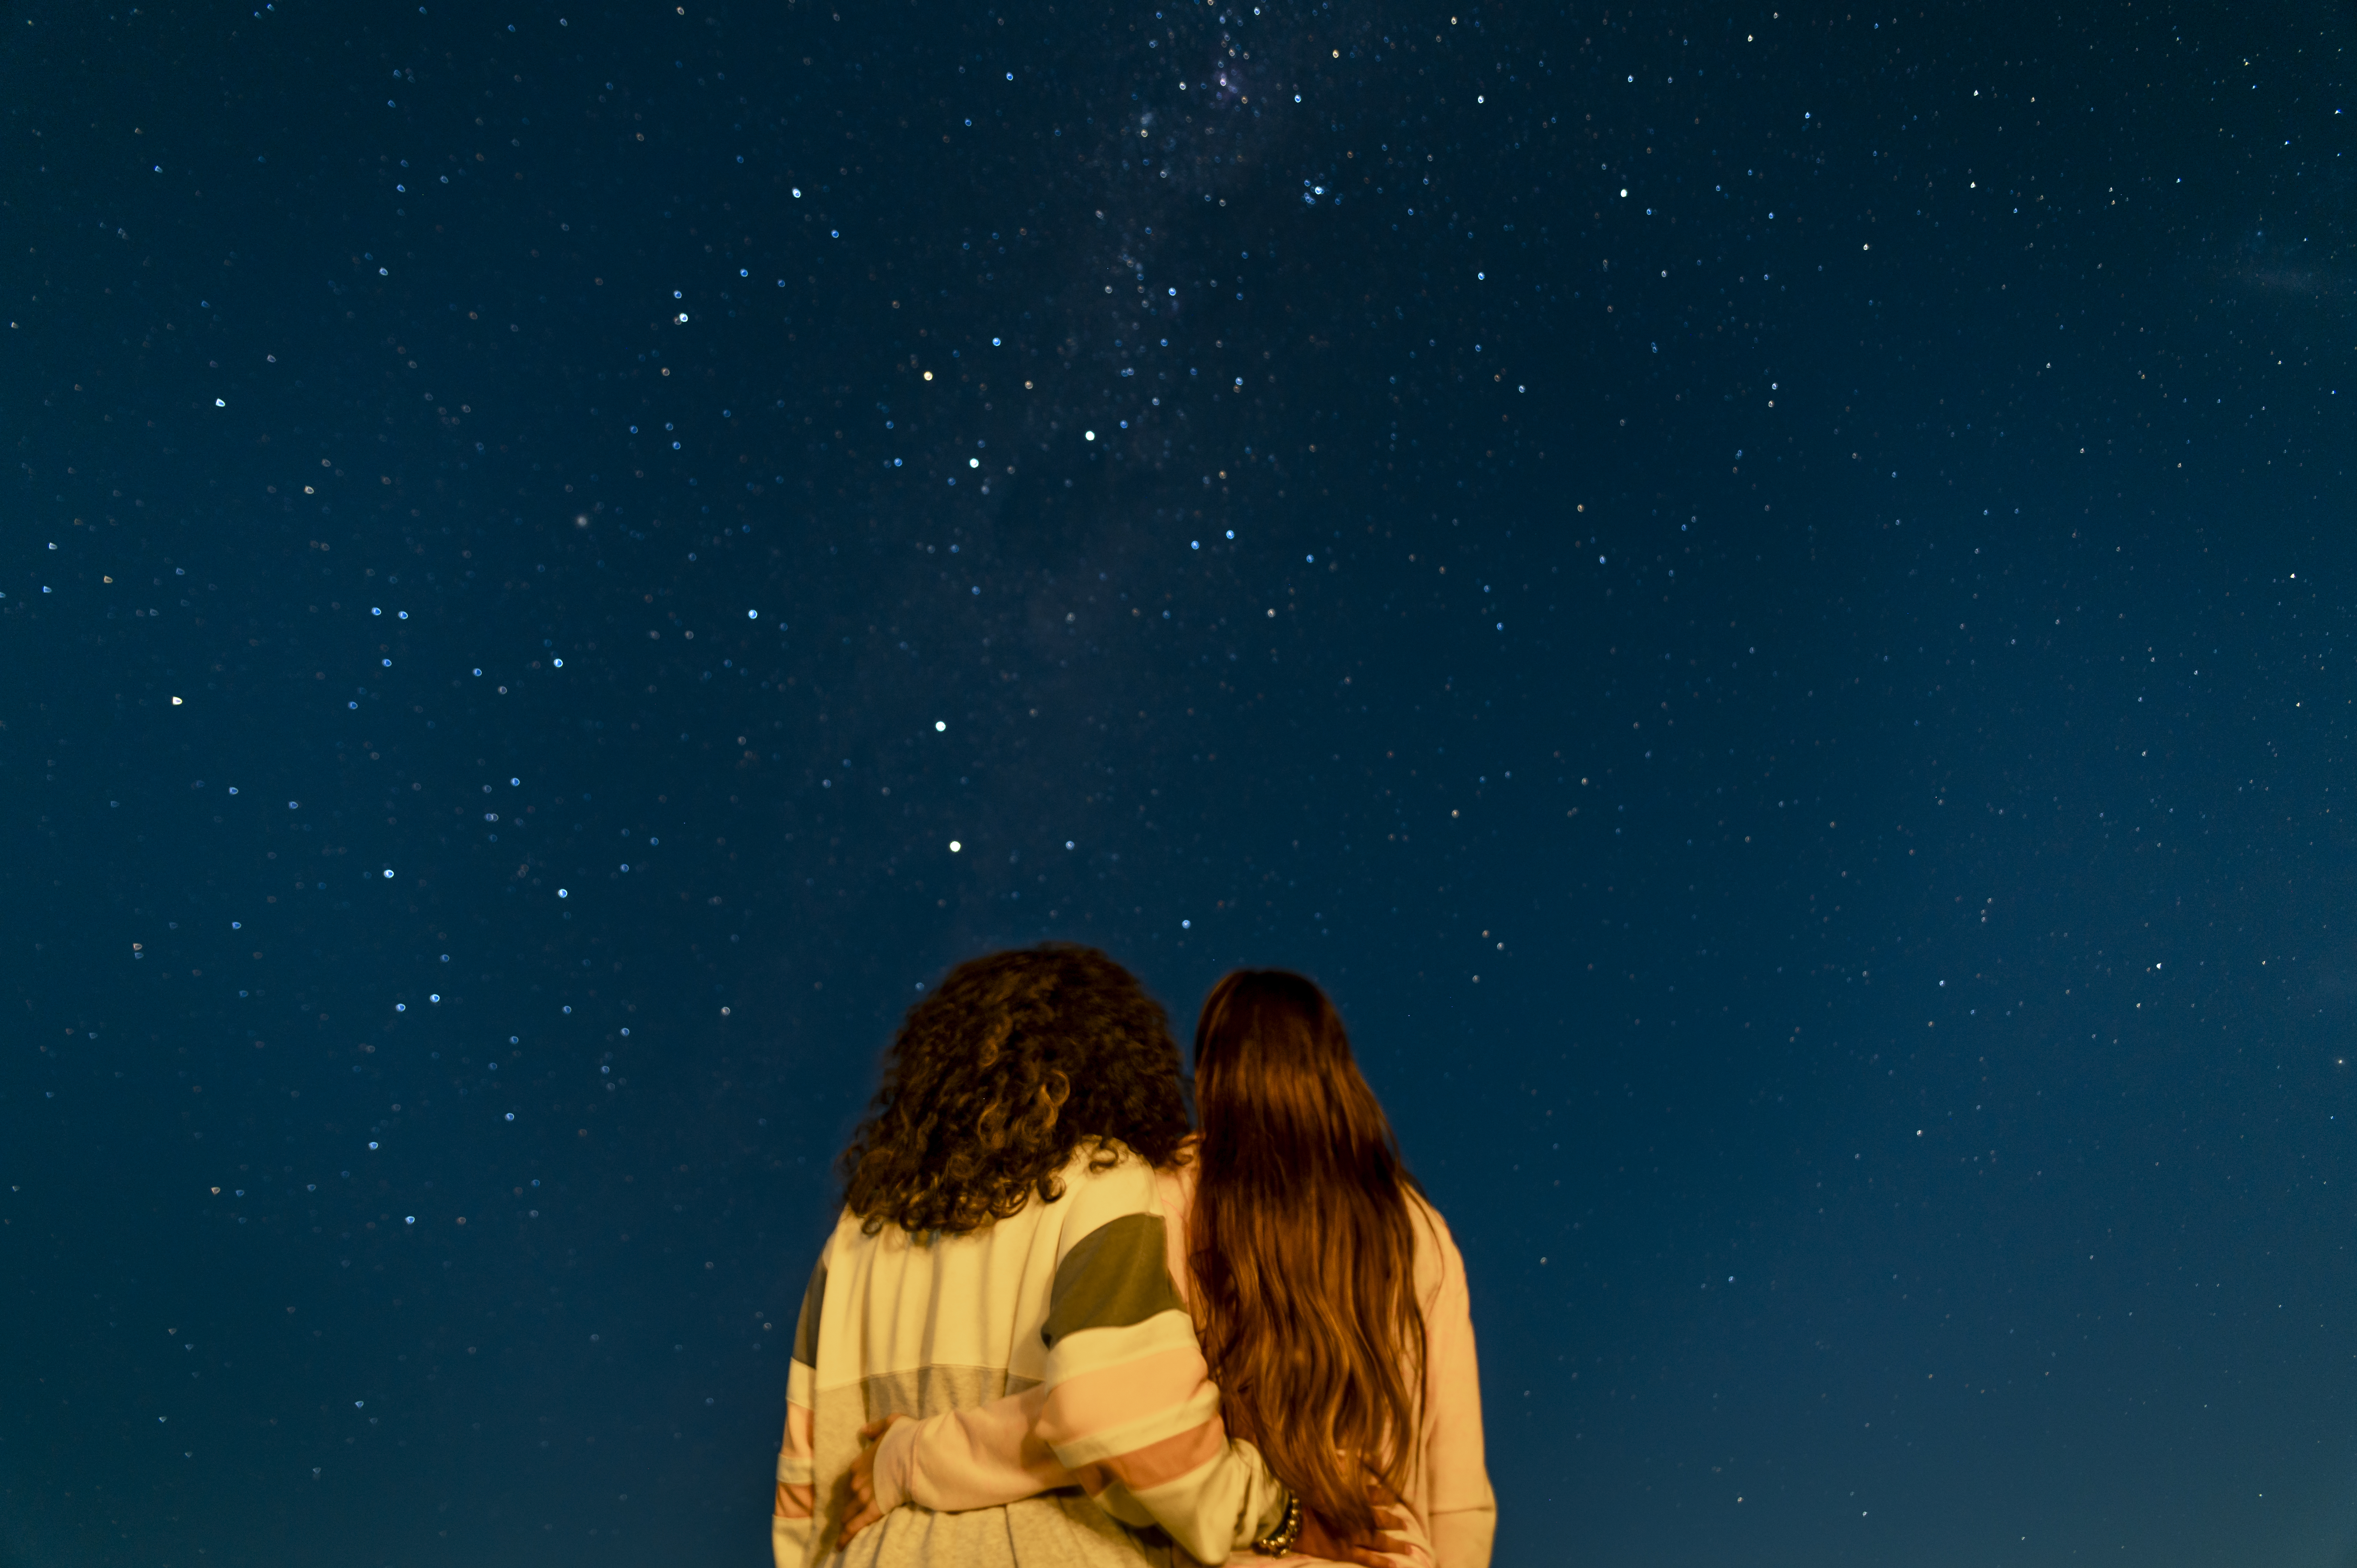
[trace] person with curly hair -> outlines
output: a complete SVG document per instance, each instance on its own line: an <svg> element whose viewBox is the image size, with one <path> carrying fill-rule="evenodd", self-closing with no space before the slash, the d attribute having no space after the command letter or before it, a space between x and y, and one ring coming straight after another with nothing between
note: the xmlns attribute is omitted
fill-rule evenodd
<svg viewBox="0 0 2357 1568"><path fill-rule="evenodd" d="M1222 1561L1234 1544L1281 1528L1293 1503L1252 1444L1229 1439L1192 1323L1172 1281L1156 1168L1172 1165L1190 1130L1168 1016L1128 972L1092 948L1048 944L971 960L909 1010L887 1053L879 1092L841 1160L845 1209L812 1274L795 1334L772 1521L777 1568L852 1560L861 1564L1122 1564ZM1013 1466L1055 1465L1057 1489L1025 1484L993 1506L956 1512L899 1508L879 1520L851 1476L866 1439L885 1422L989 1409L1003 1412Z"/></svg>
<svg viewBox="0 0 2357 1568"><path fill-rule="evenodd" d="M1324 991L1298 973L1266 969L1232 972L1206 998L1195 1034L1196 1093L1202 1130L1157 1176L1171 1276L1181 1283L1231 1434L1250 1441L1297 1499L1278 1530L1249 1541L1254 1553L1318 1562L1488 1568L1495 1525L1495 1498L1486 1469L1478 1373L1464 1263L1445 1223L1402 1162L1385 1113L1354 1061L1341 1020ZM871 1500L852 1526L905 1501L935 1509L976 1509L1072 1482L1057 1455L1025 1427L1018 1398L986 1407L871 1425L875 1444L854 1463L854 1488Z"/></svg>

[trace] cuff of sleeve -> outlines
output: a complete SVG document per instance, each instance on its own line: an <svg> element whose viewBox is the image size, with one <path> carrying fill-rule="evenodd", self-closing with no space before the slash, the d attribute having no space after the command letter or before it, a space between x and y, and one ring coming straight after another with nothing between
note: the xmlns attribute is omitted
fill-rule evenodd
<svg viewBox="0 0 2357 1568"><path fill-rule="evenodd" d="M813 1527L812 1520L807 1518L774 1517L772 1522L773 1568L802 1568L807 1559Z"/></svg>
<svg viewBox="0 0 2357 1568"><path fill-rule="evenodd" d="M1282 1526L1291 1499L1291 1492L1272 1472L1255 1444L1243 1439L1232 1440L1233 1450L1245 1464L1248 1479L1244 1509L1236 1550L1249 1550L1253 1542L1266 1537Z"/></svg>
<svg viewBox="0 0 2357 1568"><path fill-rule="evenodd" d="M912 1472L923 1423L911 1418L894 1421L880 1439L875 1461L873 1482L876 1505L880 1512L887 1513L909 1501L912 1491Z"/></svg>

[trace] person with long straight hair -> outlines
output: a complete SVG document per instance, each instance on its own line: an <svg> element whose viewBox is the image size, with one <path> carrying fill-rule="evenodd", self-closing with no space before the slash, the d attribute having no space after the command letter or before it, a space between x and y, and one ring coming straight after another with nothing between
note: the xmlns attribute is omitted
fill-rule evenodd
<svg viewBox="0 0 2357 1568"><path fill-rule="evenodd" d="M1158 1198L1168 1223L1169 1273L1186 1295L1231 1439L1253 1444L1301 1506L1284 1528L1254 1543L1266 1555L1296 1551L1364 1563L1428 1551L1440 1568L1486 1568L1495 1531L1495 1498L1486 1472L1476 1356L1463 1262L1446 1225L1402 1162L1387 1117L1356 1065L1339 1014L1316 983L1287 971L1232 972L1206 998L1195 1033L1195 1069L1200 1137L1158 1175ZM1013 1488L1050 1489L1076 1484L1040 1446L1015 1399L997 1405L889 1426L879 1423L850 1480L862 1520L904 1501L949 1511L1002 1502ZM1421 1528L1387 1538L1376 1497L1404 1498Z"/></svg>

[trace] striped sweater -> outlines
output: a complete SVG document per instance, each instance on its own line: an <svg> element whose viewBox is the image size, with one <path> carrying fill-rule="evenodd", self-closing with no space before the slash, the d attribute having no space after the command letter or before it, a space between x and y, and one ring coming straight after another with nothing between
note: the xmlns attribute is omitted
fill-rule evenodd
<svg viewBox="0 0 2357 1568"><path fill-rule="evenodd" d="M1426 1201L1413 1197L1415 1224L1415 1281L1426 1334L1426 1373L1419 1445L1406 1498L1423 1530L1411 1535L1440 1568L1488 1568L1495 1529L1495 1498L1486 1468L1478 1370L1464 1262L1443 1219ZM878 1499L886 1506L903 1499L934 1510L974 1509L1071 1482L1049 1446L1038 1441L1034 1401L1009 1398L980 1409L950 1412L924 1421L896 1425L879 1450L876 1476ZM1184 1245L1197 1169L1190 1164L1157 1174L1168 1274L1191 1285ZM1238 1556L1250 1563L1249 1536L1238 1535Z"/></svg>
<svg viewBox="0 0 2357 1568"><path fill-rule="evenodd" d="M1086 1150L1063 1171L1064 1194L967 1235L912 1234L890 1225L869 1236L856 1215L844 1214L811 1276L796 1333L772 1525L776 1568L823 1563L966 1565L1216 1562L1280 1520L1286 1498L1252 1444L1228 1440L1190 1320L1172 1282L1160 1189L1150 1166L1114 1145L1117 1164L1093 1170ZM840 1548L848 1473L862 1423L893 1412L924 1418L999 1411L1005 1463L1027 1478L969 1512L899 1508Z"/></svg>

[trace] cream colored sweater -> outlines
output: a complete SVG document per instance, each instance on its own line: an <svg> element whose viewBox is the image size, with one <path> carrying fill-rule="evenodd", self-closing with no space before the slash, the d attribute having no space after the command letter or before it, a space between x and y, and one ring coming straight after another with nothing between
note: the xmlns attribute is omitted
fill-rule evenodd
<svg viewBox="0 0 2357 1568"><path fill-rule="evenodd" d="M1429 1204L1416 1197L1415 1277L1426 1332L1426 1377L1420 1450L1408 1497L1439 1568L1488 1568L1495 1529L1495 1498L1486 1469L1477 1360L1463 1261L1444 1220ZM1035 1392L896 1425L880 1449L876 1472L879 1501L911 1501L919 1517L951 1515L1074 1484L1041 1424L1045 1408ZM1171 1280L1191 1282L1184 1243L1194 1188L1195 1166L1157 1173L1157 1206L1165 1220L1163 1261ZM1240 1561L1266 1563L1249 1554L1250 1534L1238 1533L1233 1544Z"/></svg>
<svg viewBox="0 0 2357 1568"><path fill-rule="evenodd" d="M913 1235L891 1225L870 1236L856 1216L844 1215L814 1270L797 1327L772 1518L776 1568L827 1563L990 1568L1216 1561L1279 1523L1286 1501L1253 1444L1228 1440L1190 1319L1172 1283L1161 1185L1143 1160L1112 1145L1119 1163L1096 1171L1086 1150L1063 1171L1064 1194L964 1236ZM994 1494L952 1512L899 1508L839 1549L848 1473L862 1423L892 1413L931 1419L966 1418L968 1439L987 1449L958 1474Z"/></svg>

